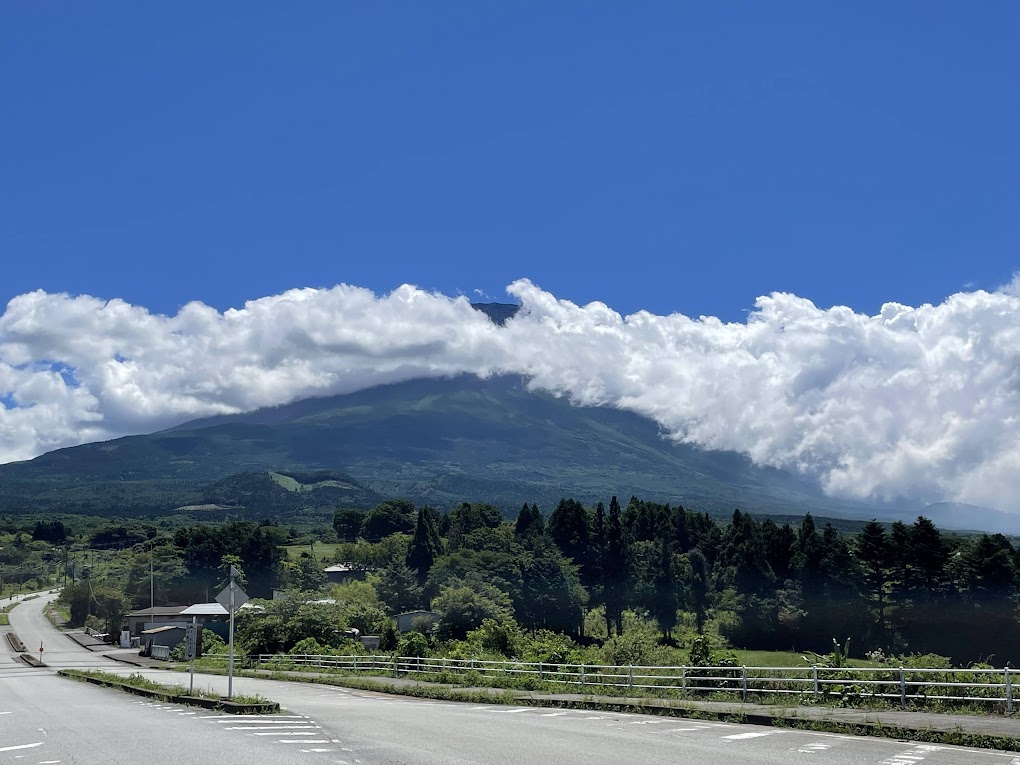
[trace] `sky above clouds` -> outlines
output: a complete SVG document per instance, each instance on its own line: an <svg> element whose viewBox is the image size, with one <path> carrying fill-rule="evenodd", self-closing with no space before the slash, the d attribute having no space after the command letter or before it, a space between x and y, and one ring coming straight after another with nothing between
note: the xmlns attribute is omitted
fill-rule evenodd
<svg viewBox="0 0 1020 765"><path fill-rule="evenodd" d="M156 429L204 414L242 410L420 375L517 372L578 401L627 407L655 418L670 435L814 475L831 493L960 500L1020 511L1017 424L1020 270L1020 99L1016 98L1018 4L753 2L477 4L226 1L187 8L120 2L0 5L0 298L0 461L22 459L60 446ZM466 300L519 300L526 310L502 331L471 310Z"/></svg>

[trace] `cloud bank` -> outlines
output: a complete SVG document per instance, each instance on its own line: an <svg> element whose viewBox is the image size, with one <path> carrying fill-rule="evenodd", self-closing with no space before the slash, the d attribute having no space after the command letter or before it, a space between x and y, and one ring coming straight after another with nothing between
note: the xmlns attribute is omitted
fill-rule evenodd
<svg viewBox="0 0 1020 765"><path fill-rule="evenodd" d="M532 386L566 395L578 403L618 406L654 418L670 436L702 447L739 450L761 464L795 470L817 479L828 494L879 499L954 500L1020 511L1020 280L996 292L960 292L937 306L912 307L891 303L871 317L841 306L822 310L804 298L779 292L759 299L745 323L724 323L714 317L661 316L643 312L623 317L600 302L578 307L520 279L507 288L523 308L503 329L470 307L467 297L450 297L404 286L383 297L354 286L296 290L246 303L243 309L220 312L201 303L186 304L175 316L157 315L122 301L36 292L15 297L0 318L0 461L26 459L53 448L162 428L197 416L238 412L423 376L514 373L529 376Z"/></svg>

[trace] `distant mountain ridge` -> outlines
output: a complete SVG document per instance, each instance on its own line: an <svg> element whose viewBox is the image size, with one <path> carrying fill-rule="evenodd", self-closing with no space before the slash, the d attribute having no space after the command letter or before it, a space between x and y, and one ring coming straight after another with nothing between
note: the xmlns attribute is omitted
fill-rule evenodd
<svg viewBox="0 0 1020 765"><path fill-rule="evenodd" d="M969 531L982 531L1015 535L1020 534L1020 517L990 508L955 502L942 502L929 505L922 510L921 514L933 521L939 527L952 530Z"/></svg>
<svg viewBox="0 0 1020 765"><path fill-rule="evenodd" d="M258 495L252 484L269 485L255 475L331 472L335 503L367 508L386 496L405 496L443 508L465 499L494 502L512 516L523 502L536 502L547 511L563 496L572 496L587 503L634 495L727 516L736 506L748 512L793 515L806 512L860 518L882 515L867 505L826 497L817 486L787 472L753 465L749 459L733 452L711 452L665 439L654 421L612 408L572 406L566 399L528 390L524 380L513 377L481 378L463 375L451 378L421 379L241 414L203 418L157 433L57 450L26 462L0 466L0 512L3 508L112 514L165 513L181 506L209 505L244 506L243 498ZM229 496L222 491L238 473L248 476ZM308 496L289 495L285 507L294 509Z"/></svg>

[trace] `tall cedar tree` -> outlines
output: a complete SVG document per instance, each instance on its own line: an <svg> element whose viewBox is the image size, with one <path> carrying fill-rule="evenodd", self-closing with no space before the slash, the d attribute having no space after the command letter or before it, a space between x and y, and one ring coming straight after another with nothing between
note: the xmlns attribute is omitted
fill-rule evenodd
<svg viewBox="0 0 1020 765"><path fill-rule="evenodd" d="M630 580L630 558L628 541L624 532L621 509L617 498L613 495L610 505L607 536L606 553L603 566L603 587L607 631L611 636L614 625L618 636L623 634L623 612L628 600Z"/></svg>
<svg viewBox="0 0 1020 765"><path fill-rule="evenodd" d="M424 584L429 572L433 565L439 551L435 546L434 537L429 528L430 524L426 508L421 508L418 512L413 536L409 545L406 560L406 565L415 572L419 584Z"/></svg>
<svg viewBox="0 0 1020 765"><path fill-rule="evenodd" d="M889 538L883 525L875 520L866 523L857 540L857 558L861 566L867 599L874 604L875 614L877 624L879 645L888 647L887 617L888 599L888 588L894 572Z"/></svg>
<svg viewBox="0 0 1020 765"><path fill-rule="evenodd" d="M525 502L518 516L515 527L515 537L522 540L538 535L544 535L545 531L545 521L538 508L534 503L530 506Z"/></svg>
<svg viewBox="0 0 1020 765"><path fill-rule="evenodd" d="M664 639L669 639L677 623L677 612L680 606L679 588L681 584L673 553L673 534L670 528L668 511L663 510L660 516L660 534L656 560L652 580L652 591L653 599L650 610L660 629Z"/></svg>

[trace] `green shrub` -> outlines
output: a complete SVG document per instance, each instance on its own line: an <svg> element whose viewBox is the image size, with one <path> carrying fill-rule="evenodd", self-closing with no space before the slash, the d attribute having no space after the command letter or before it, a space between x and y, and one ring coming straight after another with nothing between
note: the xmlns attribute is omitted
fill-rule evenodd
<svg viewBox="0 0 1020 765"><path fill-rule="evenodd" d="M402 635L399 640L397 646L397 655L404 657L417 657L421 658L429 656L429 646L427 638L419 632L409 632Z"/></svg>

